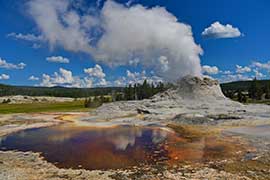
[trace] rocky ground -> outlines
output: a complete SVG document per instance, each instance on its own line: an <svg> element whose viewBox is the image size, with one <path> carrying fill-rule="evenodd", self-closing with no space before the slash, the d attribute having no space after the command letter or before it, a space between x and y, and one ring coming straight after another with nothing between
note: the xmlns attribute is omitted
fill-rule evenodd
<svg viewBox="0 0 270 180"><path fill-rule="evenodd" d="M243 157L241 161L233 161L229 158L225 160L223 159L206 163L195 164L175 164L171 166L164 164L160 164L149 166L134 167L130 169L124 169L104 171L90 171L81 169L77 170L71 169L62 169L58 168L52 164L47 162L37 153L30 152L0 151L0 179L21 180L33 180L46 179L50 180L67 179L114 179L118 180L131 179L166 179L177 180L192 179L196 180L205 179L242 179L266 179L270 176L269 172L270 164L270 156L266 156L269 147L264 140L260 142L254 138L248 138L257 143L258 148L260 144L260 153L253 151ZM46 113L41 114L23 114L7 115L1 116L0 120L1 124L0 133L2 135L18 131L17 126L21 127L20 129L46 126L53 125L65 122L76 122L81 119L83 120L90 114L84 113ZM214 127L205 126L205 130L208 132L219 132L221 127L212 126ZM178 124L173 127L177 132ZM10 127L8 132L6 131L6 127ZM119 119L115 119L118 124Z"/></svg>
<svg viewBox="0 0 270 180"><path fill-rule="evenodd" d="M89 171L81 169L77 170L69 169L60 169L42 159L39 154L30 152L0 151L0 179L17 180L34 180L45 179L49 180L68 179L114 179L118 180L135 179L155 180L160 179L182 180L186 179L201 180L207 179L212 180L233 179L237 180L252 179L265 180L270 179L270 141L267 134L261 133L242 133L241 129L233 129L237 127L247 126L252 129L246 132L253 132L252 128L257 128L258 124L263 127L270 124L270 107L265 105L244 105L227 99L221 92L218 82L207 78L203 79L195 77L186 77L179 81L176 89L171 89L163 93L159 94L148 100L125 102L119 102L106 104L91 113L66 113L26 114L5 115L0 117L0 137L10 133L29 128L50 126L65 122L71 122L91 126L109 126L121 124L143 125L156 124L163 126L174 124L173 128L177 132L183 131L182 125L189 126L198 126L208 133L214 133L222 138L222 135L239 137L245 142L246 146L240 146L246 149L240 152L235 151L236 155L231 158L224 157L213 161L201 162L197 164L180 163L171 165L159 164L148 166L134 167L130 169L124 169L104 171ZM235 146L240 145L235 142Z"/></svg>
<svg viewBox="0 0 270 180"><path fill-rule="evenodd" d="M270 106L260 104L248 105L244 105L238 102L233 101L225 97L222 92L218 82L212 79L187 76L180 80L174 88L158 94L151 98L141 101L127 101L111 103L106 104L97 109L96 112L97 116L109 119L120 116L126 116L130 114L144 114L144 119L150 121L157 120L166 122L171 121L188 124L217 124L226 120L264 120L268 121L270 118Z"/></svg>
<svg viewBox="0 0 270 180"><path fill-rule="evenodd" d="M27 96L18 95L14 96L6 96L0 97L0 103L7 102L5 103L14 104L18 104L31 103L44 102L42 103L55 102L69 102L74 101L74 98L58 97L40 96Z"/></svg>
<svg viewBox="0 0 270 180"><path fill-rule="evenodd" d="M108 180L114 179L118 180L131 179L140 179L147 180L151 179L155 180L159 179L180 180L190 180L207 179L216 180L225 179L244 180L248 180L249 178L239 175L229 173L222 170L218 170L211 168L207 167L201 168L195 168L187 165L180 168L175 167L173 168L167 169L163 167L146 167L142 168L134 167L134 169L125 170L97 171L89 171L81 169L76 170L70 169L60 169L49 163L45 162L37 153L25 152L27 153L19 152L11 152L0 152L0 178L7 180L71 180L69 179L83 180L87 179L92 180L97 180L101 179Z"/></svg>

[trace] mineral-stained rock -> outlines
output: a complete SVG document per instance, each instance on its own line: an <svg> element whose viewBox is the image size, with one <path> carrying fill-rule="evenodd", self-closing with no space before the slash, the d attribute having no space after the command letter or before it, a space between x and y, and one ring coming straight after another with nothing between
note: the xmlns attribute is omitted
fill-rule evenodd
<svg viewBox="0 0 270 180"><path fill-rule="evenodd" d="M201 124L209 123L213 121L212 119L199 114L179 114L175 116L172 120L179 123L184 124L188 124L192 125Z"/></svg>
<svg viewBox="0 0 270 180"><path fill-rule="evenodd" d="M0 160L3 162L0 166L0 179L7 180L65 180L71 180L69 179L80 180L90 179L93 180L112 180L109 176L113 173L109 171L89 171L81 169L80 170L66 169L60 169L49 163L45 161L40 157L38 153L26 152L18 152L8 151L4 152L0 151Z"/></svg>

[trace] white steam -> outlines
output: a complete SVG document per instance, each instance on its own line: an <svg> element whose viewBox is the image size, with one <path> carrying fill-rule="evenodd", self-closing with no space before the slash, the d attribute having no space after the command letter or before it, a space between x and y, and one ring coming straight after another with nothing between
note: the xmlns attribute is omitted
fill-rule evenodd
<svg viewBox="0 0 270 180"><path fill-rule="evenodd" d="M136 64L140 64L146 68L153 69L157 75L161 76L165 79L170 81L186 75L201 75L200 54L202 54L202 49L194 41L191 28L189 25L179 22L175 16L162 7L147 8L140 5L135 5L128 7L110 0L106 1L104 6L96 16L90 15L87 10L84 14L78 12L73 8L68 0L32 0L29 4L30 13L33 17L46 40L48 41L51 47L60 46L70 51L88 53L97 60L111 66L131 65L129 63L136 60Z"/></svg>

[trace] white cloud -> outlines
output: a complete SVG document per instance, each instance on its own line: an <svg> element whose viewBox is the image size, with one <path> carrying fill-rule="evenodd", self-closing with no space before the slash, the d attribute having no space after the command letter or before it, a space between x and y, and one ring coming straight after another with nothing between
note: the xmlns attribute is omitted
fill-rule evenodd
<svg viewBox="0 0 270 180"><path fill-rule="evenodd" d="M6 74L0 74L0 80L6 80L10 79L10 76Z"/></svg>
<svg viewBox="0 0 270 180"><path fill-rule="evenodd" d="M93 87L93 80L90 78L84 77L83 80L78 81L78 82L82 83L77 86L78 87L85 87L89 88Z"/></svg>
<svg viewBox="0 0 270 180"><path fill-rule="evenodd" d="M149 75L144 71L138 72L132 72L128 70L126 71L126 75L117 79L110 81L105 80L106 75L103 71L100 65L96 64L93 68L84 69L84 71L88 75L84 77L74 76L72 72L68 70L61 68L60 67L59 72L55 72L51 75L45 74L42 75L41 83L38 85L42 86L51 87L55 86L72 87L81 87L79 88L88 87L96 87L113 85L114 86L125 86L129 84L142 83L146 78L149 83L153 83L155 84L159 82L163 82L163 79L153 74Z"/></svg>
<svg viewBox="0 0 270 180"><path fill-rule="evenodd" d="M121 87L122 86L126 86L125 79L123 76L122 78L120 78L114 81L114 85L117 86Z"/></svg>
<svg viewBox="0 0 270 180"><path fill-rule="evenodd" d="M218 67L214 66L204 65L202 68L202 72L206 74L212 75L220 73L219 72L219 71Z"/></svg>
<svg viewBox="0 0 270 180"><path fill-rule="evenodd" d="M258 79L260 79L266 77L264 74L255 69L255 70L252 71L255 73L255 77Z"/></svg>
<svg viewBox="0 0 270 180"><path fill-rule="evenodd" d="M102 67L100 65L96 64L95 67L91 68L88 68L84 69L84 71L87 75L93 79L95 78L95 80L92 80L96 82L95 85L98 86L104 86L108 85L108 83L105 78L106 76L106 75L103 71Z"/></svg>
<svg viewBox="0 0 270 180"><path fill-rule="evenodd" d="M129 65L133 66L137 66L139 64L140 60L141 59L136 58L134 59L129 60Z"/></svg>
<svg viewBox="0 0 270 180"><path fill-rule="evenodd" d="M136 72L133 73L129 70L127 70L126 73L127 77L131 79L137 79L135 78L145 77L145 71L141 72L142 73Z"/></svg>
<svg viewBox="0 0 270 180"><path fill-rule="evenodd" d="M6 36L9 37L14 38L14 39L27 41L36 42L43 41L44 39L41 35L37 35L39 36L32 34L27 34L17 33L11 32L13 33L10 33Z"/></svg>
<svg viewBox="0 0 270 180"><path fill-rule="evenodd" d="M221 71L221 73L226 75L231 74L233 73L229 70L224 70L226 71Z"/></svg>
<svg viewBox="0 0 270 180"><path fill-rule="evenodd" d="M108 80L107 82L105 78L101 78L96 84L96 86L107 86L109 84Z"/></svg>
<svg viewBox="0 0 270 180"><path fill-rule="evenodd" d="M101 13L104 23L103 27L106 31L98 42L97 45L97 49L96 58L101 60L106 63L112 65L127 65L130 59L138 58L143 66L152 68L160 75L169 80L174 80L187 74L200 75L201 71L199 55L202 53L202 49L194 41L192 34L191 27L178 21L177 18L163 8L159 7L149 8L148 9L140 5L136 5L128 7L118 4L113 1L107 1L104 6ZM166 70L164 72L164 62L166 62ZM163 59L168 59L165 61L160 61L160 56ZM119 19L123 19L120 22Z"/></svg>
<svg viewBox="0 0 270 180"><path fill-rule="evenodd" d="M44 37L41 35L29 34L25 34L12 32L7 35L7 37L12 38L16 40L20 40L34 43L32 45L33 50L34 49L38 49L41 48L41 43L45 41Z"/></svg>
<svg viewBox="0 0 270 180"><path fill-rule="evenodd" d="M72 74L72 72L63 68L60 68L59 70L60 74L59 74L56 72L54 73L55 79L54 79L56 83L61 84L71 84L74 80Z"/></svg>
<svg viewBox="0 0 270 180"><path fill-rule="evenodd" d="M69 59L61 56L50 56L52 57L47 57L46 60L50 62L61 63L69 63Z"/></svg>
<svg viewBox="0 0 270 180"><path fill-rule="evenodd" d="M260 69L264 69L270 71L270 61L266 62L267 63L262 63L257 61L253 61L255 62L252 62L251 67L259 68Z"/></svg>
<svg viewBox="0 0 270 180"><path fill-rule="evenodd" d="M93 77L104 78L106 76L104 72L103 71L102 67L100 65L96 64L95 67L91 68L84 69L84 72L90 76Z"/></svg>
<svg viewBox="0 0 270 180"><path fill-rule="evenodd" d="M247 76L249 75L237 74L227 74L229 75L225 75L221 76L220 80L222 83L229 82L237 81L246 80L252 80L252 77Z"/></svg>
<svg viewBox="0 0 270 180"><path fill-rule="evenodd" d="M54 86L53 82L51 82L51 77L49 75L45 74L43 74L42 77L42 83L41 81L40 86L42 86L49 87Z"/></svg>
<svg viewBox="0 0 270 180"><path fill-rule="evenodd" d="M26 65L26 64L22 62L18 64L9 63L5 60L0 57L0 68L11 69L24 69Z"/></svg>
<svg viewBox="0 0 270 180"><path fill-rule="evenodd" d="M251 72L251 68L247 66L243 66L245 67L238 65L236 65L236 72L240 74L247 73L247 72Z"/></svg>
<svg viewBox="0 0 270 180"><path fill-rule="evenodd" d="M69 0L32 0L28 3L29 7L29 11L36 23L45 39L49 42L50 47L60 46L67 50L75 52L82 52L90 54L97 60L112 66L129 65L130 60L138 59L140 64L144 67L154 69L159 75L168 80L174 80L187 74L196 75L201 75L201 68L199 55L203 52L200 46L195 43L190 25L179 22L178 19L164 8L160 7L147 8L140 5L135 5L128 7L112 1L106 1L98 16L93 16L89 13L85 12L78 13L75 9L71 8ZM160 57L167 58L165 69L164 68L164 61L160 61ZM91 19L90 23L85 23L84 17L88 17L87 19Z"/></svg>
<svg viewBox="0 0 270 180"><path fill-rule="evenodd" d="M242 34L238 28L231 26L233 25L228 24L224 25L217 21L218 22L214 22L210 27L204 29L203 33L202 31L202 36L210 38L233 38L241 36Z"/></svg>
<svg viewBox="0 0 270 180"><path fill-rule="evenodd" d="M148 76L147 76L145 71L139 72L132 72L129 70L126 71L126 76L121 77L115 80L114 83L115 86L125 86L131 84L139 83L142 84L144 80L146 80L150 83L154 83L155 84L159 82L163 82L163 79L160 77L154 75Z"/></svg>
<svg viewBox="0 0 270 180"><path fill-rule="evenodd" d="M42 80L40 84L40 86L52 87L53 86L73 87L83 88L86 87L91 88L89 87L98 86L106 86L110 84L104 77L106 76L105 74L103 75L96 73L96 72L91 75L87 74L89 75L86 77L73 76L73 75L72 71L64 69L65 68L61 68L60 67L59 72L54 72L54 74L53 75L43 74L42 76ZM93 68L99 69L95 67L99 67L101 66L97 65Z"/></svg>
<svg viewBox="0 0 270 180"><path fill-rule="evenodd" d="M42 81L40 85L43 86L48 86L48 87L52 86L56 86L60 85L68 87L72 87L74 84L74 79L71 71L67 70L63 68L60 68L59 70L59 74L58 72L54 72L54 74L52 76L45 74L42 75Z"/></svg>
<svg viewBox="0 0 270 180"><path fill-rule="evenodd" d="M32 75L27 79L33 81L38 81L39 79L40 78L33 76L35 75Z"/></svg>
<svg viewBox="0 0 270 180"><path fill-rule="evenodd" d="M164 56L160 56L159 58L159 62L161 67L160 69L164 72L166 72L170 69L169 64L168 58Z"/></svg>
<svg viewBox="0 0 270 180"><path fill-rule="evenodd" d="M70 5L68 0L45 0L47 1L39 0L32 0L28 2L29 12L34 19L45 39L49 44L51 48L57 46L61 46L68 50L76 52L84 52L89 53L91 48L89 44L90 43L90 39L86 33L86 29L82 27L82 19L79 15L75 10L69 10L69 5Z"/></svg>

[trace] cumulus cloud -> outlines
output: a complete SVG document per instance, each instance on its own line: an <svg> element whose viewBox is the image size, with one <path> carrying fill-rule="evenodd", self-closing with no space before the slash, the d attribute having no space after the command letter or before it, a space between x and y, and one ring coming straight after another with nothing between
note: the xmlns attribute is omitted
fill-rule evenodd
<svg viewBox="0 0 270 180"><path fill-rule="evenodd" d="M205 28L203 32L202 31L202 36L209 38L233 38L241 36L242 34L238 28L233 26L229 24L224 25L217 21L218 22L214 22L210 27Z"/></svg>
<svg viewBox="0 0 270 180"><path fill-rule="evenodd" d="M251 67L256 67L254 68L262 69L270 71L270 61L266 62L267 63L262 63L257 61L253 61L255 62L252 62Z"/></svg>
<svg viewBox="0 0 270 180"><path fill-rule="evenodd" d="M246 66L244 66L236 65L236 67L235 71L230 71L228 70L224 71L220 71L221 76L219 77L218 77L221 82L228 82L244 80L251 80L255 78L260 79L266 78L268 76L264 73L270 71L270 61L264 63L256 61L253 61L252 63Z"/></svg>
<svg viewBox="0 0 270 180"><path fill-rule="evenodd" d="M69 63L69 59L61 56L50 56L52 57L47 57L46 60L50 62L61 63Z"/></svg>
<svg viewBox="0 0 270 180"><path fill-rule="evenodd" d="M24 69L26 65L26 64L22 62L18 64L9 63L5 60L0 57L0 68L11 69Z"/></svg>
<svg viewBox="0 0 270 180"><path fill-rule="evenodd" d="M248 76L249 75L239 74L230 74L226 75L221 76L221 78L219 79L222 83L229 82L244 80L252 80L252 77Z"/></svg>
<svg viewBox="0 0 270 180"><path fill-rule="evenodd" d="M87 87L88 88L95 86L106 86L110 83L106 81L105 76L106 76L102 69L100 65L96 65L96 66L92 68L84 69L85 73L87 73L87 76L83 77L75 76L73 75L72 71L62 68L59 69L59 72L55 72L51 75L45 74L42 75L40 86L52 87L53 86L73 87L83 88ZM92 69L92 71L90 70L88 69Z"/></svg>
<svg viewBox="0 0 270 180"><path fill-rule="evenodd" d="M212 75L220 73L219 72L219 70L217 66L213 66L205 65L202 67L202 72L206 74Z"/></svg>
<svg viewBox="0 0 270 180"><path fill-rule="evenodd" d="M103 71L102 67L100 65L96 64L95 67L91 68L85 68L84 71L85 73L92 77L104 78L106 76L104 72Z"/></svg>
<svg viewBox="0 0 270 180"><path fill-rule="evenodd" d="M70 1L66 0L31 0L28 4L30 13L35 21L42 34L52 48L58 46L70 51L88 53L97 60L111 66L129 65L132 60L136 59L136 63L141 65L146 68L150 68L155 70L155 72L167 80L173 80L186 75L201 75L200 56L203 52L200 46L195 43L190 25L179 22L175 16L162 7L158 7L148 8L141 5L133 5L128 7L110 0L106 1L103 7L100 11L98 16L94 16L86 11L79 13L70 5Z"/></svg>
<svg viewBox="0 0 270 180"><path fill-rule="evenodd" d="M38 81L39 79L39 78L33 75L31 75L28 79L28 80L33 81Z"/></svg>
<svg viewBox="0 0 270 180"><path fill-rule="evenodd" d="M232 74L232 71L228 70L224 70L226 71L221 71L221 73L226 75L231 74Z"/></svg>
<svg viewBox="0 0 270 180"><path fill-rule="evenodd" d="M100 65L96 64L95 67L91 68L85 68L84 71L93 81L97 81L96 82L95 86L104 86L108 85L108 83L105 78L106 76L106 75L103 71L102 67ZM95 77L95 80L94 79Z"/></svg>
<svg viewBox="0 0 270 180"><path fill-rule="evenodd" d="M10 79L10 76L6 74L0 74L0 80L6 80Z"/></svg>
<svg viewBox="0 0 270 180"><path fill-rule="evenodd" d="M43 86L51 87L52 86L56 86L75 87L75 84L78 84L75 81L75 79L72 74L72 72L63 68L60 68L59 70L59 74L58 72L53 72L55 73L51 76L47 74L43 74L42 77L42 81L40 85Z"/></svg>
<svg viewBox="0 0 270 180"><path fill-rule="evenodd" d="M256 70L256 69L252 71L255 73L255 77L258 79L260 79L266 77L265 75L258 70Z"/></svg>
<svg viewBox="0 0 270 180"><path fill-rule="evenodd" d="M59 71L60 72L59 75L56 71L54 74L54 82L58 84L71 84L74 80L73 75L72 77L72 72L63 68L60 68Z"/></svg>
<svg viewBox="0 0 270 180"><path fill-rule="evenodd" d="M95 85L96 86L106 86L110 84L105 78L101 78Z"/></svg>
<svg viewBox="0 0 270 180"><path fill-rule="evenodd" d="M152 75L150 76L146 74L146 71L136 72L132 72L129 70L126 71L126 76L121 77L115 80L113 84L116 86L125 86L131 84L139 83L142 84L144 80L146 80L150 83L156 84L164 81L162 78L155 75Z"/></svg>
<svg viewBox="0 0 270 180"><path fill-rule="evenodd" d="M247 66L243 66L245 67L238 65L236 65L236 72L240 74L247 73L247 72L251 72L251 68Z"/></svg>

